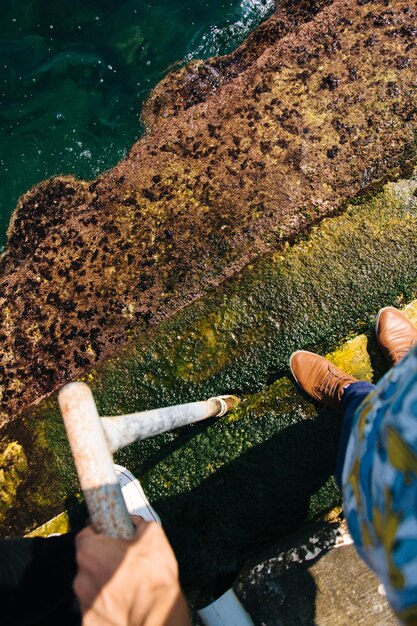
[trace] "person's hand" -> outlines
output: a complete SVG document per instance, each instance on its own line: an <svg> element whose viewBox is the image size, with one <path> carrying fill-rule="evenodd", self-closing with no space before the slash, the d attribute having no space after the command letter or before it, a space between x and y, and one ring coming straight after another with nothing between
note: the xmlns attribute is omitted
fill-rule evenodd
<svg viewBox="0 0 417 626"><path fill-rule="evenodd" d="M177 563L174 554L162 529L154 522L149 523L136 516L134 520L137 527L135 539L129 540L115 539L96 533L89 527L80 532L76 538L76 552L78 572L74 582L74 590L79 600L83 617L83 626L191 626L187 606L179 584Z"/></svg>

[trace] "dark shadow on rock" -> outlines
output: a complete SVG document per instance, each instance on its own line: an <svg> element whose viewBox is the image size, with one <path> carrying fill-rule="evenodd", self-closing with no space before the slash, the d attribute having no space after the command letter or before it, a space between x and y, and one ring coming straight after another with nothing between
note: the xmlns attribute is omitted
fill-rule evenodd
<svg viewBox="0 0 417 626"><path fill-rule="evenodd" d="M339 524L323 522L317 522L303 527L262 552L244 566L235 581L234 588L236 594L257 625L268 626L316 626L316 601L318 589L316 581L310 570L322 558L335 546Z"/></svg>
<svg viewBox="0 0 417 626"><path fill-rule="evenodd" d="M262 626L317 626L315 605L317 591L315 582L306 563L294 565L281 576L279 581L269 580L264 589L264 594L260 594L260 598L249 607L251 616L255 618L255 625L262 624ZM274 595L275 604L273 601L269 603L265 597L265 592ZM281 596L282 602L276 602L277 595Z"/></svg>
<svg viewBox="0 0 417 626"><path fill-rule="evenodd" d="M65 501L65 511L67 512L68 520L69 527L72 532L78 532L87 524L89 515L86 505L84 501L80 503L78 499L74 496L68 496Z"/></svg>
<svg viewBox="0 0 417 626"><path fill-rule="evenodd" d="M197 606L203 606L217 597L232 585L237 574L245 562L263 549L302 526L312 517L338 501L339 493L331 476L334 470L338 439L338 421L332 413L324 411L315 419L305 419L294 423L269 439L243 452L241 456L218 470L194 489L152 502L162 519L165 530L179 561L182 584L190 600ZM73 562L73 549L71 535L44 540L39 538L23 540L23 545L32 551L23 575L23 582L34 594L33 581L40 581L40 591L36 595L37 602L47 599L49 615L43 615L37 623L47 626L57 623L67 626L75 626L79 621L71 589ZM86 508L70 506L70 526L77 530L86 518ZM310 598L313 592L307 575L303 592ZM196 429L190 429L190 434L196 434ZM62 543L64 555L59 551ZM314 604L308 600L306 607Z"/></svg>
<svg viewBox="0 0 417 626"><path fill-rule="evenodd" d="M272 368L267 370L265 382L265 386L269 386L281 378L285 376L285 377L289 376L289 371L288 369L282 370L277 370L274 368ZM298 386L297 389L299 389Z"/></svg>
<svg viewBox="0 0 417 626"><path fill-rule="evenodd" d="M176 553L180 566L182 583L189 597L200 606L216 598L230 586L243 563L260 550L300 527L311 517L339 501L340 496L333 479L338 440L338 425L333 414L324 411L317 418L296 423L265 442L251 448L190 491L153 501Z"/></svg>
<svg viewBox="0 0 417 626"><path fill-rule="evenodd" d="M210 418L182 428L175 431L178 433L175 439L160 447L141 464L139 473L144 474L150 470L153 467L168 457L188 442L198 435L204 432L213 422L217 418Z"/></svg>
<svg viewBox="0 0 417 626"><path fill-rule="evenodd" d="M373 372L373 378L372 382L376 384L379 380L390 368L385 359L378 344L375 333L373 330L367 333L368 343L368 352L370 359Z"/></svg>

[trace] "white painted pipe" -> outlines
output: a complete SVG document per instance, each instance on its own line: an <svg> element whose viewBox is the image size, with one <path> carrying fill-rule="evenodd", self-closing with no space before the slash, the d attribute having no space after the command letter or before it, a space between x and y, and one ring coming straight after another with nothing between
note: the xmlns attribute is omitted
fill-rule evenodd
<svg viewBox="0 0 417 626"><path fill-rule="evenodd" d="M238 403L239 399L233 396L220 396L208 400L115 417L105 417L100 419L91 390L85 383L76 382L65 385L59 393L58 400L80 482L86 501L93 527L98 531L110 536L127 538L133 536L134 529L123 498L118 480L114 470L112 453L133 442L211 417L223 415Z"/></svg>
<svg viewBox="0 0 417 626"><path fill-rule="evenodd" d="M134 536L134 527L124 501L120 485L115 472L112 455L109 448L104 430L90 389L86 384L78 382L65 385L59 393L58 400L82 490L86 501L92 526L98 532L117 538L130 538Z"/></svg>
<svg viewBox="0 0 417 626"><path fill-rule="evenodd" d="M198 611L199 616L205 626L255 626L250 616L246 611L234 593L233 589L230 589L210 605Z"/></svg>
<svg viewBox="0 0 417 626"><path fill-rule="evenodd" d="M86 500L92 526L96 531L112 537L129 539L134 536L134 527L124 501L119 482L115 472L111 450L116 450L136 440L141 439L210 417L222 415L238 403L239 399L232 396L222 396L205 401L186 404L140 413L100 419L90 388L84 383L77 382L65 385L59 393L58 400L81 486ZM205 626L254 626L251 619L235 595L232 588L217 600L207 607L198 612Z"/></svg>
<svg viewBox="0 0 417 626"><path fill-rule="evenodd" d="M207 400L161 408L142 412L119 416L101 418L110 450L114 452L134 442L212 417L220 417L239 403L239 399L234 396L219 396Z"/></svg>

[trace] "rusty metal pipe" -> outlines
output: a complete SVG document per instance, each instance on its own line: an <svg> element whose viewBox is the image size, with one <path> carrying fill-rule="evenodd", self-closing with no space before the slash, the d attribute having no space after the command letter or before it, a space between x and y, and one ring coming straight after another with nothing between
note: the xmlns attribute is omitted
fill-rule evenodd
<svg viewBox="0 0 417 626"><path fill-rule="evenodd" d="M90 389L86 384L77 382L64 386L59 393L58 400L82 490L84 494L93 528L98 532L117 538L131 538L134 534L134 528L123 498L119 482L114 469L113 460L102 424Z"/></svg>
<svg viewBox="0 0 417 626"><path fill-rule="evenodd" d="M207 400L157 409L148 411L119 416L101 418L108 443L111 451L114 452L136 441L143 439L212 417L220 417L237 405L240 400L234 396L218 396Z"/></svg>

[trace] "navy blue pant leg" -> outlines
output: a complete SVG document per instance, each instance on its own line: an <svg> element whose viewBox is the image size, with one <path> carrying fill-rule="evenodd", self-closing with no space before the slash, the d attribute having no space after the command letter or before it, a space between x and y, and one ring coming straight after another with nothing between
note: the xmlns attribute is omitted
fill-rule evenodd
<svg viewBox="0 0 417 626"><path fill-rule="evenodd" d="M344 391L342 398L344 413L341 436L339 444L335 475L339 487L342 487L341 482L346 450L352 426L354 415L356 410L369 393L375 389L375 385L371 383L362 381L358 381L349 385Z"/></svg>

